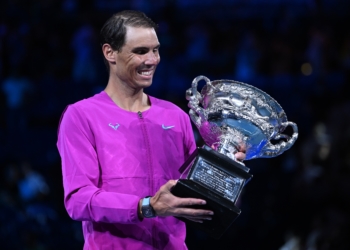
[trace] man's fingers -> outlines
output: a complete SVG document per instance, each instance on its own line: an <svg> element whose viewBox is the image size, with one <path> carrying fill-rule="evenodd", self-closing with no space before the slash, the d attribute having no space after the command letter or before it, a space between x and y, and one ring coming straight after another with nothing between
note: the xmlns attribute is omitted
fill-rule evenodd
<svg viewBox="0 0 350 250"><path fill-rule="evenodd" d="M197 205L205 205L206 203L206 201L201 199L191 198L181 198L177 197L177 199L173 201L175 201L175 206L178 207L185 207Z"/></svg>
<svg viewBox="0 0 350 250"><path fill-rule="evenodd" d="M199 223L203 223L203 221L201 220L194 219L188 218L186 219Z"/></svg>
<svg viewBox="0 0 350 250"><path fill-rule="evenodd" d="M170 191L176 184L177 182L177 180L170 180L163 186L166 188Z"/></svg>
<svg viewBox="0 0 350 250"><path fill-rule="evenodd" d="M185 218L192 220L202 220L200 221L208 220L212 220L212 216L200 216L196 217L192 216L182 216Z"/></svg>
<svg viewBox="0 0 350 250"><path fill-rule="evenodd" d="M214 215L213 211L200 209L186 208L175 208L174 211L175 216L194 218L199 219L203 219L210 220L212 215Z"/></svg>
<svg viewBox="0 0 350 250"><path fill-rule="evenodd" d="M240 161L242 161L246 158L246 154L242 152L237 152L235 155L236 159Z"/></svg>

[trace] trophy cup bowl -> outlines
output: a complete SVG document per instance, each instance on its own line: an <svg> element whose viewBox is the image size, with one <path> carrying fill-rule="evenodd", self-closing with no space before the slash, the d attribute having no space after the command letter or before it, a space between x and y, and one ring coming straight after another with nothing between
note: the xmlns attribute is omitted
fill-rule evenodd
<svg viewBox="0 0 350 250"><path fill-rule="evenodd" d="M205 143L204 147L198 147L181 167L179 172L186 174L186 178L180 178L172 190L174 196L206 199L207 204L200 207L214 211L214 215L211 221L206 221L198 223L179 217L178 219L182 220L198 229L204 231L214 238L219 239L242 211L235 204L244 186L252 177L247 166L242 162L236 160L235 155L238 151L245 152L247 160L258 158L270 158L280 155L294 144L298 136L298 129L296 124L287 120L287 116L281 106L273 98L263 91L253 86L244 83L231 80L222 80L210 81L206 76L198 76L193 80L191 88L186 91L186 97L190 109L189 114L192 121L196 126ZM206 83L199 94L197 90L198 82L203 79ZM293 131L291 136L282 133L289 125Z"/></svg>

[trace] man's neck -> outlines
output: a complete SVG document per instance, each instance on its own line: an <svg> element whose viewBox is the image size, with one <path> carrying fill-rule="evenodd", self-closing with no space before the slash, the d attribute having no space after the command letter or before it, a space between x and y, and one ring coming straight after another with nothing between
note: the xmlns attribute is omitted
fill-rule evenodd
<svg viewBox="0 0 350 250"><path fill-rule="evenodd" d="M143 89L133 89L123 86L119 84L114 84L110 82L109 82L105 90L106 94L107 93L117 106L125 110L133 112L144 111L150 108L150 103L148 97L143 91Z"/></svg>

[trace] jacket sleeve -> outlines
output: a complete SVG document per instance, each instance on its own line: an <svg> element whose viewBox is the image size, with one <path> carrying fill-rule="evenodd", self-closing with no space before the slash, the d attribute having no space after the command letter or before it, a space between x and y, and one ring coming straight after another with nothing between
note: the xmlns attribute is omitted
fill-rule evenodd
<svg viewBox="0 0 350 250"><path fill-rule="evenodd" d="M185 132L184 130L185 136L185 147L184 147L186 151L184 152L185 156L185 160L186 159L193 153L196 148L196 143L194 137L194 133L189 116L186 113L185 118Z"/></svg>
<svg viewBox="0 0 350 250"><path fill-rule="evenodd" d="M63 114L59 125L57 146L61 157L63 181L64 193L64 201L65 207L70 217L75 220L111 223L124 223L126 224L139 222L137 211L138 203L141 197L127 194L111 192L107 192L99 188L101 183L99 162L95 148L95 144L94 135L91 130L87 119L73 106L69 106Z"/></svg>

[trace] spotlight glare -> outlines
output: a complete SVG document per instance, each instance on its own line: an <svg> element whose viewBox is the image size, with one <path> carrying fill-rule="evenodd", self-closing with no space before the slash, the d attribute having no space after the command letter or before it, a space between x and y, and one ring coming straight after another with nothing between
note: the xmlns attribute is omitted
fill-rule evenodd
<svg viewBox="0 0 350 250"><path fill-rule="evenodd" d="M308 76L312 74L312 67L310 63L303 63L301 67L301 71L303 75Z"/></svg>

